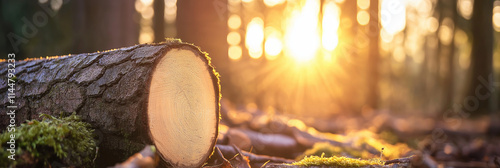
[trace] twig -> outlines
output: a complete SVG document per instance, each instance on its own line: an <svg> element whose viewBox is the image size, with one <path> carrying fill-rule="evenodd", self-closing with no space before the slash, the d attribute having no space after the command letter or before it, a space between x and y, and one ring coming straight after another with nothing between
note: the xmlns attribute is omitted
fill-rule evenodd
<svg viewBox="0 0 500 168"><path fill-rule="evenodd" d="M385 161L385 165L387 165L397 163L410 163L411 161L414 157L415 156L411 156L409 157L396 159Z"/></svg>

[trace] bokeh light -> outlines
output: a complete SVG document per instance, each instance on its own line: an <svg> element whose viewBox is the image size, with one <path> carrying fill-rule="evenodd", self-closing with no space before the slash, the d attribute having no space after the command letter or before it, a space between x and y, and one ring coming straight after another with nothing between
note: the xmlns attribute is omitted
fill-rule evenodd
<svg viewBox="0 0 500 168"><path fill-rule="evenodd" d="M227 39L228 44L233 45L239 45L241 41L241 38L239 33L237 32L230 32L229 34L228 32Z"/></svg>
<svg viewBox="0 0 500 168"><path fill-rule="evenodd" d="M230 59L235 60L239 60L242 56L242 48L239 46L230 46L228 49L228 55Z"/></svg>
<svg viewBox="0 0 500 168"><path fill-rule="evenodd" d="M254 17L248 24L247 26L245 40L245 45L247 48L249 52L250 57L254 58L258 58L262 56L262 52L264 36L264 21L259 17Z"/></svg>
<svg viewBox="0 0 500 168"><path fill-rule="evenodd" d="M265 49L266 59L270 60L274 60L278 54L280 54L282 50L282 44L281 40L277 37L276 37L271 36L267 38L265 44Z"/></svg>
<svg viewBox="0 0 500 168"><path fill-rule="evenodd" d="M322 44L323 48L329 51L333 50L337 47L338 43L338 37L337 33L339 25L340 15L340 10L336 3L330 1L325 4L324 4L323 8L322 33Z"/></svg>
<svg viewBox="0 0 500 168"><path fill-rule="evenodd" d="M136 0L135 3L135 9L140 15L141 16L140 21L139 40L138 38L139 43L150 43L154 41L154 32L152 27L153 23L152 19L154 15L154 11L152 5L153 0Z"/></svg>
<svg viewBox="0 0 500 168"><path fill-rule="evenodd" d="M357 0L357 4L358 8L365 10L369 8L370 6L370 0Z"/></svg>
<svg viewBox="0 0 500 168"><path fill-rule="evenodd" d="M446 45L450 45L454 34L453 33L454 28L454 24L452 19L448 17L447 17L445 18L444 18L439 29L438 36L442 44Z"/></svg>
<svg viewBox="0 0 500 168"><path fill-rule="evenodd" d="M470 19L472 17L473 7L474 0L458 0L457 3L457 9L459 13L462 17L466 19Z"/></svg>
<svg viewBox="0 0 500 168"><path fill-rule="evenodd" d="M164 16L165 22L168 24L174 24L175 22L177 10L177 5L176 7L177 0L164 0L165 5Z"/></svg>
<svg viewBox="0 0 500 168"><path fill-rule="evenodd" d="M381 17L381 22L382 26L387 32L391 34L395 34L401 31L405 28L406 24L406 10L405 5L403 1L395 0L382 0L381 5L380 13Z"/></svg>
<svg viewBox="0 0 500 168"><path fill-rule="evenodd" d="M361 10L363 11L359 11L357 14L357 20L360 25L364 25L363 26L368 24L370 19L370 16L367 11Z"/></svg>
<svg viewBox="0 0 500 168"><path fill-rule="evenodd" d="M428 19L427 17L426 23L426 27L429 32L432 33L436 32L439 26L439 24L438 20L434 17L429 17Z"/></svg>
<svg viewBox="0 0 500 168"><path fill-rule="evenodd" d="M230 16L227 22L229 28L233 29L237 29L240 28L241 24L241 20L240 16L234 14Z"/></svg>
<svg viewBox="0 0 500 168"><path fill-rule="evenodd" d="M500 1L496 1L494 2L493 15L492 20L495 31L500 32Z"/></svg>
<svg viewBox="0 0 500 168"><path fill-rule="evenodd" d="M271 7L282 4L286 1L284 0L264 0L264 4L269 7Z"/></svg>

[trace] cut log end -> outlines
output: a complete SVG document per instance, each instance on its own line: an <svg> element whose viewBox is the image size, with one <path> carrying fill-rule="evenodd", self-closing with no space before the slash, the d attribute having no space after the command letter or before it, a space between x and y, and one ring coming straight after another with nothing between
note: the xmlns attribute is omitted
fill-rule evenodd
<svg viewBox="0 0 500 168"><path fill-rule="evenodd" d="M176 167L200 167L208 158L212 152L217 137L218 117L218 93L214 92L215 87L213 81L217 80L213 74L212 69L204 59L204 55L200 55L188 49L173 49L168 52L161 59L153 70L148 99L148 122L151 139L156 146L161 157L166 161Z"/></svg>

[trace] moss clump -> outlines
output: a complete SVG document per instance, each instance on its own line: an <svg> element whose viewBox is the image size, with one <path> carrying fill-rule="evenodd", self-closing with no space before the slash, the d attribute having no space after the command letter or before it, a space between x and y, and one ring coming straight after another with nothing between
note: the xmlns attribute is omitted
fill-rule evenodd
<svg viewBox="0 0 500 168"><path fill-rule="evenodd" d="M292 165L301 166L322 166L343 167L361 167L371 165L384 165L384 162L378 159L365 160L359 159L349 158L341 156L341 157L336 156L328 157L323 157L323 155L321 156L311 156L307 157L307 156L303 159L297 162L292 163Z"/></svg>
<svg viewBox="0 0 500 168"><path fill-rule="evenodd" d="M369 153L368 151L364 150L355 149L351 147L346 146L340 147L342 146L334 146L327 142L318 142L313 145L313 147L307 150L301 155L296 158L296 160L300 160L306 157L307 156L320 156L331 157L336 155L349 156L347 157L361 158L365 159L368 158L372 158L377 157L377 155Z"/></svg>
<svg viewBox="0 0 500 168"><path fill-rule="evenodd" d="M45 114L41 114L42 121L34 120L28 121L15 128L14 132L16 143L15 161L7 158L10 153L6 150L8 147L6 142L10 140L11 132L6 131L0 135L0 141L3 149L0 152L0 167L14 167L17 165L31 165L37 167L46 167L54 163L65 164L71 166L91 165L92 159L95 153L96 144L93 138L93 131L88 123L82 122L80 118L74 113L68 117L58 118Z"/></svg>

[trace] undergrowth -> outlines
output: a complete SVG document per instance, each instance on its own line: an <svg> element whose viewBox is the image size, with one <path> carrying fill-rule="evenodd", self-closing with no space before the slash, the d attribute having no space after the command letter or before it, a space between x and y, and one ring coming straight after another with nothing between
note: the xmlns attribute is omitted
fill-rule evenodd
<svg viewBox="0 0 500 168"><path fill-rule="evenodd" d="M307 156L301 160L297 162L292 163L292 165L299 166L321 166L342 167L360 167L372 165L384 165L384 162L379 159L372 159L368 160L349 158L341 156L324 157L324 153L320 156Z"/></svg>
<svg viewBox="0 0 500 168"><path fill-rule="evenodd" d="M0 156L0 167L14 167L22 165L26 165L36 167L51 167L50 165L57 163L73 167L76 166L80 167L84 165L92 165L92 158L94 157L96 145L92 135L93 131L88 123L83 122L74 112L72 115L60 118L45 114L40 114L41 121L35 120L31 120L16 127L14 133L16 142L15 161L8 158L11 153L7 151L8 145L6 142L10 140L11 132L4 131L0 136L1 147Z"/></svg>

